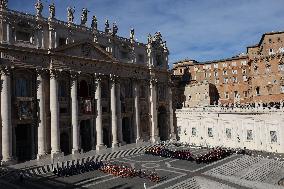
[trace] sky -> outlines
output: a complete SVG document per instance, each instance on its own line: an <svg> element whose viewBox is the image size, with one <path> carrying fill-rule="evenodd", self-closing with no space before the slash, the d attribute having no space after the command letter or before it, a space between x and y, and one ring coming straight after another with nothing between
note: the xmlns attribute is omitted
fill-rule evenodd
<svg viewBox="0 0 284 189"><path fill-rule="evenodd" d="M284 0L42 0L44 7L43 15L48 18L48 5L54 2L56 6L56 19L67 21L67 14L66 9L68 6L75 7L75 22L79 25L82 8L86 8L90 11L88 15L88 24L90 27L91 17L97 15L99 30L104 30L104 25L105 19L109 19L110 23L116 22L119 28L118 35L124 37L129 37L129 32L132 27L135 29L135 38L140 42L146 43L148 33L154 34L157 30L162 33L163 39L167 41L167 45L170 52L169 59L169 64L185 59L193 59L201 62L204 61L222 59L231 57L246 51L246 47L258 43L263 33L274 31L280 31L284 30ZM11 9L33 14L35 13L34 5L37 0L9 0L8 7Z"/></svg>

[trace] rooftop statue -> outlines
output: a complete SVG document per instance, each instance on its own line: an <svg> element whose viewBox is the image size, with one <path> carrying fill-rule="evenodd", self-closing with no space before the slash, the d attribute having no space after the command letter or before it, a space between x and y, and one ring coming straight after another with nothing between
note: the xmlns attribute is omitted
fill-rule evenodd
<svg viewBox="0 0 284 189"><path fill-rule="evenodd" d="M134 28L131 28L130 33L130 39L133 40L134 40L134 36L135 32L134 34Z"/></svg>
<svg viewBox="0 0 284 189"><path fill-rule="evenodd" d="M110 28L109 27L109 23L108 19L106 19L105 24L105 32L108 33L109 33Z"/></svg>
<svg viewBox="0 0 284 189"><path fill-rule="evenodd" d="M93 16L92 20L91 27L93 30L97 30L97 20L96 16Z"/></svg>
<svg viewBox="0 0 284 189"><path fill-rule="evenodd" d="M49 4L49 10L50 16L48 17L53 18L55 17L55 5L53 2L50 6Z"/></svg>
<svg viewBox="0 0 284 189"><path fill-rule="evenodd" d="M0 4L1 8L5 8L5 10L8 6L8 0L0 0Z"/></svg>
<svg viewBox="0 0 284 189"><path fill-rule="evenodd" d="M67 10L67 18L69 23L73 23L74 19L75 6L74 8L70 7L68 7Z"/></svg>
<svg viewBox="0 0 284 189"><path fill-rule="evenodd" d="M41 1L42 0L38 0L36 4L35 5L36 12L36 16L42 16L43 5Z"/></svg>
<svg viewBox="0 0 284 189"><path fill-rule="evenodd" d="M113 24L112 35L115 36L116 35L118 31L118 28L115 21Z"/></svg>
<svg viewBox="0 0 284 189"><path fill-rule="evenodd" d="M85 8L82 9L81 21L81 25L85 25L87 21L87 15L89 11Z"/></svg>
<svg viewBox="0 0 284 189"><path fill-rule="evenodd" d="M152 40L152 37L150 33L149 33L147 37L148 44L151 44Z"/></svg>

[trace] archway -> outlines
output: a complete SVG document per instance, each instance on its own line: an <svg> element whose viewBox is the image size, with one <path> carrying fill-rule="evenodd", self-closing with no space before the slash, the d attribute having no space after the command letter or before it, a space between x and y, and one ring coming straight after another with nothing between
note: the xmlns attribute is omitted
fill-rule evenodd
<svg viewBox="0 0 284 189"><path fill-rule="evenodd" d="M126 144L130 144L131 142L131 130L130 126L129 119L128 117L124 117L122 120L122 127L123 141L127 142L126 143Z"/></svg>
<svg viewBox="0 0 284 189"><path fill-rule="evenodd" d="M33 156L33 151L34 145L32 144L36 144L31 140L34 140L34 138L32 134L32 126L29 124L18 124L16 128L15 127L16 141L16 154L18 161L22 161L31 160Z"/></svg>
<svg viewBox="0 0 284 189"><path fill-rule="evenodd" d="M105 146L110 147L111 145L109 134L109 130L107 128L103 128L103 141L104 145L107 145Z"/></svg>
<svg viewBox="0 0 284 189"><path fill-rule="evenodd" d="M70 141L69 136L67 132L62 132L60 135L60 146L61 150L64 154L65 155L69 154L71 153L70 148Z"/></svg>
<svg viewBox="0 0 284 189"><path fill-rule="evenodd" d="M92 150L92 141L91 143L92 139L91 136L92 136L90 120L82 120L80 123L80 133L81 145L81 149L85 152Z"/></svg>
<svg viewBox="0 0 284 189"><path fill-rule="evenodd" d="M168 129L167 116L167 112L165 107L164 106L160 106L158 110L158 125L160 140L163 141L168 140Z"/></svg>

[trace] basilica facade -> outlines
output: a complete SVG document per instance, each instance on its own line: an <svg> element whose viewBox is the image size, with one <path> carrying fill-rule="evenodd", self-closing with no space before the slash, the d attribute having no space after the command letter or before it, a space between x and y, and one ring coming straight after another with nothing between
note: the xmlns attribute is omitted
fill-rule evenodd
<svg viewBox="0 0 284 189"><path fill-rule="evenodd" d="M38 158L43 158L51 154L51 157L55 157L78 152L103 149L107 147L115 147L126 144L147 141L155 142L161 140L167 140L174 136L171 83L170 75L168 71L168 56L169 52L160 32L148 36L147 44L140 43L134 40L135 32L131 28L129 39L117 36L118 28L115 22L111 27L108 20L105 21L105 31L98 31L96 15L92 17L91 27L86 26L89 10L83 8L80 25L74 23L74 9L69 7L67 11L67 22L56 19L56 8L54 4L49 5L49 18L42 17L43 5L41 1L35 3L35 15L23 13L9 9L7 0L0 0L0 49L1 57L0 61L1 77L1 140L0 150L2 164Z"/></svg>

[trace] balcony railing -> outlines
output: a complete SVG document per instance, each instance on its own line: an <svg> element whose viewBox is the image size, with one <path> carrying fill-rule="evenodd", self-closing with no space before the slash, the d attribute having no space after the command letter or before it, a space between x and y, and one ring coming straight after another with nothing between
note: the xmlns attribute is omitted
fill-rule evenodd
<svg viewBox="0 0 284 189"><path fill-rule="evenodd" d="M80 97L79 100L79 106L80 114L93 114L93 99L90 97Z"/></svg>

